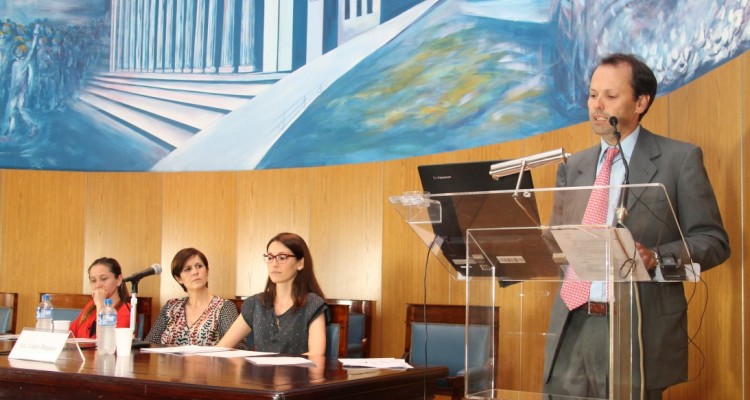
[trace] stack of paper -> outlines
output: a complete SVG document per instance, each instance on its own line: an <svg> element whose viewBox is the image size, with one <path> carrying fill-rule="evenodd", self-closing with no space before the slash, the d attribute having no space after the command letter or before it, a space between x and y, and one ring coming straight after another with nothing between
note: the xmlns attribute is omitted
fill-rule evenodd
<svg viewBox="0 0 750 400"><path fill-rule="evenodd" d="M206 356L224 358L255 357L258 356L266 356L278 354L279 353L267 352L263 352L243 350L236 350L232 348L209 346L188 345L186 346L162 347L142 348L141 352L164 354L188 355L201 356Z"/></svg>
<svg viewBox="0 0 750 400"><path fill-rule="evenodd" d="M278 354L273 352L263 352L244 350L232 350L228 351L205 352L189 354L196 356L207 356L223 358L255 357L260 356L266 356Z"/></svg>
<svg viewBox="0 0 750 400"><path fill-rule="evenodd" d="M205 346L190 345L186 346L164 347L142 348L140 351L150 353L171 354L186 355L208 353L216 353L230 351L234 349L229 348L210 346Z"/></svg>
<svg viewBox="0 0 750 400"><path fill-rule="evenodd" d="M266 366L316 366L316 363L308 359L301 357L247 357L246 359L252 363L257 365Z"/></svg>
<svg viewBox="0 0 750 400"><path fill-rule="evenodd" d="M373 368L396 369L409 369L414 367L406 363L404 359L392 358L338 358L344 367Z"/></svg>

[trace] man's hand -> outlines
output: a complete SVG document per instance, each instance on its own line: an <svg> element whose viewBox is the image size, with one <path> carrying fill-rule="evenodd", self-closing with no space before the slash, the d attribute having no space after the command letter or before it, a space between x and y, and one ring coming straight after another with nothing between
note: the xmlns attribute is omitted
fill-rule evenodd
<svg viewBox="0 0 750 400"><path fill-rule="evenodd" d="M647 270L652 270L658 265L658 261L656 255L654 251L644 246L640 243L636 241L635 245L638 252Z"/></svg>

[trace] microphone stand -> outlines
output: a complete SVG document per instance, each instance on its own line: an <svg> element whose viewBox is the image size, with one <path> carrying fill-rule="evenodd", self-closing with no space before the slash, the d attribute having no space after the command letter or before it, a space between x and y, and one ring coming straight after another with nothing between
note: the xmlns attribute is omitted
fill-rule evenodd
<svg viewBox="0 0 750 400"><path fill-rule="evenodd" d="M131 307L130 318L130 322L131 334L135 337L135 328L137 312L137 287L140 280L131 280L131 299L130 303ZM142 338L136 338L140 340Z"/></svg>
<svg viewBox="0 0 750 400"><path fill-rule="evenodd" d="M625 175L623 181L623 185L620 190L619 199L615 212L616 218L616 227L625 227L624 221L628 214L627 209L627 198L629 194L629 188L624 186L629 185L629 169L624 152L621 145L621 134L617 128L618 121L616 117L613 116L609 118L609 123L614 127L614 136L617 140L616 147L619 149L622 162L625 169Z"/></svg>

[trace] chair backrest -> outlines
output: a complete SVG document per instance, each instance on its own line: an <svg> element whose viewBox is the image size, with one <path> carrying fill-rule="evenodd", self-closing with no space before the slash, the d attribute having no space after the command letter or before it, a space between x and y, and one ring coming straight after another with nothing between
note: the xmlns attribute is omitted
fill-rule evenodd
<svg viewBox="0 0 750 400"><path fill-rule="evenodd" d="M241 312L241 308L244 301L244 299L239 297L236 297L232 299L227 299L234 303L237 309L239 315Z"/></svg>
<svg viewBox="0 0 750 400"><path fill-rule="evenodd" d="M341 335L340 332L340 326L334 322L330 324L326 325L326 349L325 354L326 358L331 359L339 359L339 351Z"/></svg>
<svg viewBox="0 0 750 400"><path fill-rule="evenodd" d="M444 365L448 367L450 376L455 376L467 368L476 368L487 364L489 354L485 348L489 345L490 335L490 325L470 325L468 329L470 358L471 365L466 365L464 339L467 329L464 325L455 324L413 322L412 327L410 362L421 365ZM425 349L429 354L425 355Z"/></svg>
<svg viewBox="0 0 750 400"><path fill-rule="evenodd" d="M18 293L0 292L0 334L7 333L16 333L16 327L18 303Z"/></svg>
<svg viewBox="0 0 750 400"><path fill-rule="evenodd" d="M349 323L347 337L348 358L370 357L370 353L372 337L372 323L375 305L375 301L368 300L346 299L326 299L328 305L337 304L349 306Z"/></svg>
<svg viewBox="0 0 750 400"><path fill-rule="evenodd" d="M54 318L58 320L68 320L73 321L91 299L91 295L86 294L54 293L50 293L50 301L55 309L54 314ZM152 298L138 296L137 301L136 334L136 338L142 339L150 330L151 326L152 312ZM127 303L131 300L127 298ZM41 299L42 292L39 296Z"/></svg>
<svg viewBox="0 0 750 400"><path fill-rule="evenodd" d="M11 308L4 307L0 307L0 334L4 334L8 333L10 326L10 320L12 312Z"/></svg>
<svg viewBox="0 0 750 400"><path fill-rule="evenodd" d="M341 304L327 304L329 310L330 322L327 326L326 333L327 346L326 349L326 355L331 358L348 358L348 349L347 342L349 322L349 306Z"/></svg>
<svg viewBox="0 0 750 400"><path fill-rule="evenodd" d="M449 367L449 375L455 375L466 368L473 368L480 367L490 359L497 360L497 345L489 342L499 334L499 308L495 306L491 314L486 306L469 306L469 324L467 329L467 308L463 305L439 305L407 304L405 351L405 357L414 364L443 365ZM467 333L469 340L470 361L472 365L465 366L465 346ZM488 320L490 315L494 316L492 321ZM425 356L425 343L427 347Z"/></svg>

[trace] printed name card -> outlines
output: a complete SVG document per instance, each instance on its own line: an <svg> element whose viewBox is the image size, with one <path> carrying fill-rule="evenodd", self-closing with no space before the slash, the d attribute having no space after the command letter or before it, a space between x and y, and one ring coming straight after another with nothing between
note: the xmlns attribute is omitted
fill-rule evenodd
<svg viewBox="0 0 750 400"><path fill-rule="evenodd" d="M19 336L8 357L10 359L15 359L48 362L55 363L60 356L66 346L70 332L40 330L25 328ZM72 344L77 348L76 343ZM80 355L80 348L78 352Z"/></svg>

